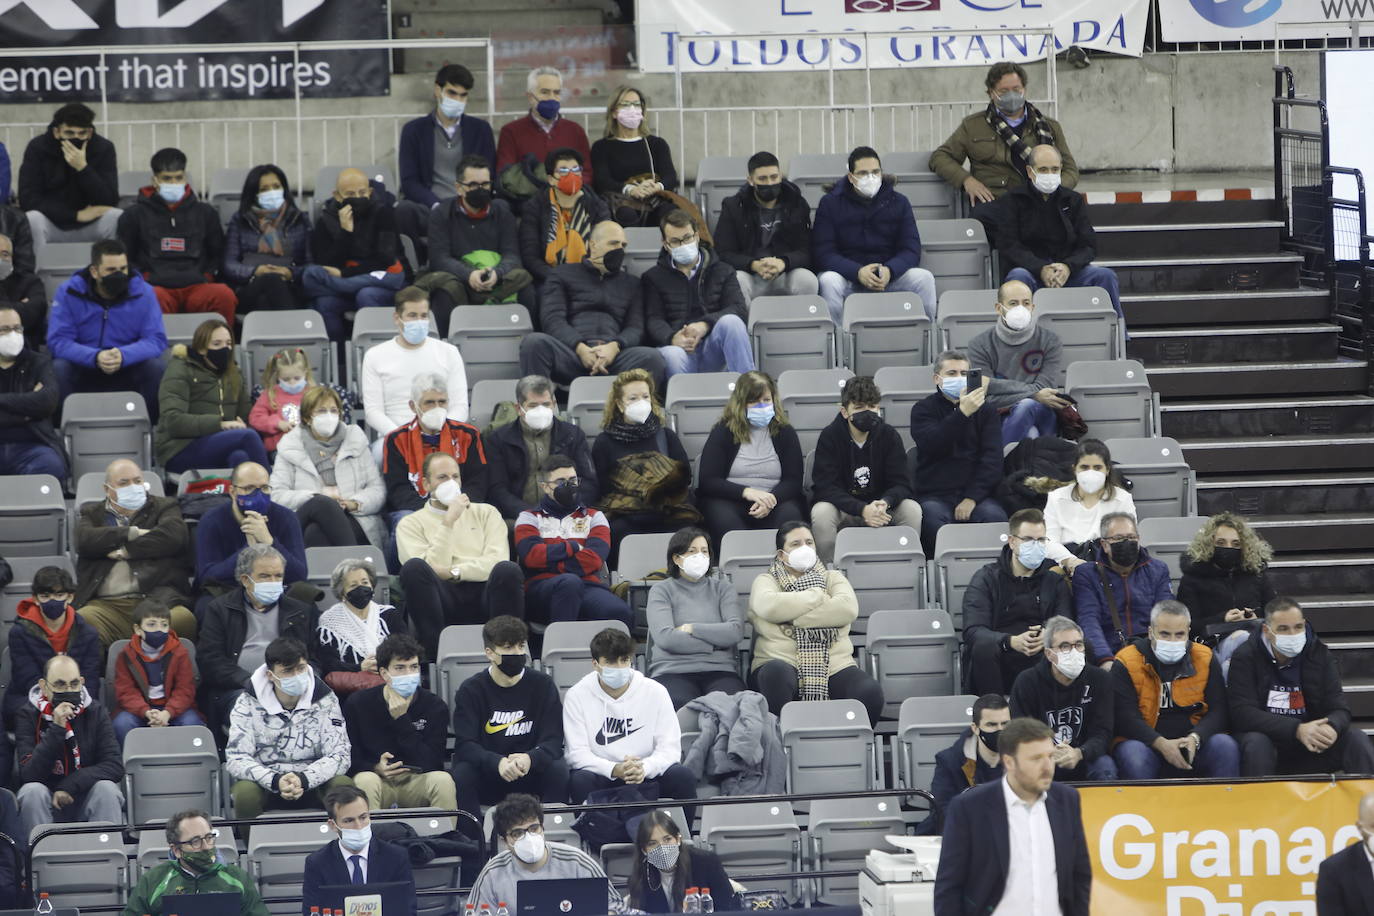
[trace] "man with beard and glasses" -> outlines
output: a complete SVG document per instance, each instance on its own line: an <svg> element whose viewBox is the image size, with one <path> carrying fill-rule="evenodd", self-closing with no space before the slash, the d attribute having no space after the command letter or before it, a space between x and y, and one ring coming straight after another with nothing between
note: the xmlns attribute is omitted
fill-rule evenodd
<svg viewBox="0 0 1374 916"><path fill-rule="evenodd" d="M165 829L170 859L144 872L133 889L121 916L161 916L165 913L187 912L192 906L184 900L187 895L230 893L240 894L240 916L268 916L268 911L262 900L255 880L238 866L222 861L216 847L219 831L212 827L209 814L198 809L175 813L167 822Z"/></svg>

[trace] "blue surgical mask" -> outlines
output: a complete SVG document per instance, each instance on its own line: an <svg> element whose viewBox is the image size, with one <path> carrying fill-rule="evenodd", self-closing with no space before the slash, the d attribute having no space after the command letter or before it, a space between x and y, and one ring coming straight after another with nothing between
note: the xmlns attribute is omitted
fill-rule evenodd
<svg viewBox="0 0 1374 916"><path fill-rule="evenodd" d="M967 384L966 378L962 376L943 378L940 383L940 390L946 396L953 399L958 399L965 391Z"/></svg>
<svg viewBox="0 0 1374 916"><path fill-rule="evenodd" d="M393 691L399 695L408 698L415 694L420 685L420 674L416 674L402 675L390 677L390 685Z"/></svg>
<svg viewBox="0 0 1374 916"><path fill-rule="evenodd" d="M763 428L768 426L773 420L775 416L775 411L772 404L762 404L748 407L746 412L748 421L751 426L757 428Z"/></svg>
<svg viewBox="0 0 1374 916"><path fill-rule="evenodd" d="M699 245L695 241L670 250L671 258L676 265L681 266L685 266L694 264L698 261L699 255Z"/></svg>
<svg viewBox="0 0 1374 916"><path fill-rule="evenodd" d="M1028 569L1034 570L1039 568L1046 558L1046 549L1044 545L1036 541L1027 540L1021 542L1018 548L1018 558L1021 564Z"/></svg>
<svg viewBox="0 0 1374 916"><path fill-rule="evenodd" d="M1276 649L1285 656L1291 658L1298 656L1305 648L1307 636L1305 631L1294 634L1275 634L1274 639Z"/></svg>
<svg viewBox="0 0 1374 916"><path fill-rule="evenodd" d="M599 673L600 678L606 687L614 690L624 688L630 681L633 674L633 669L629 667L602 667Z"/></svg>
<svg viewBox="0 0 1374 916"><path fill-rule="evenodd" d="M270 606L278 602L284 591L284 583L277 581L269 581L267 582L254 582L253 587L253 594L256 601L266 606Z"/></svg>
<svg viewBox="0 0 1374 916"><path fill-rule="evenodd" d="M363 850L369 846L372 838L372 830L370 825L359 829L340 828L341 844L345 850L355 852Z"/></svg>
<svg viewBox="0 0 1374 916"><path fill-rule="evenodd" d="M430 327L429 319L422 319L410 320L403 322L402 333L403 339L412 346L416 346L424 342L428 336Z"/></svg>
<svg viewBox="0 0 1374 916"><path fill-rule="evenodd" d="M301 378L295 382L289 383L279 381L278 385L286 394L295 395L302 393L305 389L307 384L306 378Z"/></svg>
<svg viewBox="0 0 1374 916"><path fill-rule="evenodd" d="M547 121L551 121L558 117L561 106L560 100L554 99L547 99L539 101L536 105L536 111L539 117Z"/></svg>
<svg viewBox="0 0 1374 916"><path fill-rule="evenodd" d="M464 113L466 106L466 101L449 98L445 96L440 98L439 105L439 109L444 116L450 119L456 119L461 117Z"/></svg>
<svg viewBox="0 0 1374 916"><path fill-rule="evenodd" d="M1154 641L1153 650L1156 657L1162 664L1174 664L1182 660L1187 651L1188 641L1161 641Z"/></svg>
<svg viewBox="0 0 1374 916"><path fill-rule="evenodd" d="M168 184L158 183L158 193L161 198L168 203L175 203L181 200L185 194L185 184Z"/></svg>
<svg viewBox="0 0 1374 916"><path fill-rule="evenodd" d="M257 195L257 204L259 209L270 212L275 211L281 208L285 201L285 191L280 189L261 192Z"/></svg>
<svg viewBox="0 0 1374 916"><path fill-rule="evenodd" d="M303 695L313 686L314 676L312 671L308 670L285 678L278 679L277 683L283 693L292 697L298 697Z"/></svg>
<svg viewBox="0 0 1374 916"><path fill-rule="evenodd" d="M138 511L146 504L148 494L143 484L131 484L127 486L115 488L115 502L119 507L131 511Z"/></svg>

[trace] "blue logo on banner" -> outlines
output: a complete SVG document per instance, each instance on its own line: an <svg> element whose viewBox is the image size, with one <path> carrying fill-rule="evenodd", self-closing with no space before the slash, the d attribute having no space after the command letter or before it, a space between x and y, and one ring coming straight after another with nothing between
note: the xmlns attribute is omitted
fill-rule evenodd
<svg viewBox="0 0 1374 916"><path fill-rule="evenodd" d="M1283 0L1189 0L1192 6L1198 14L1210 22L1221 27L1240 29L1260 23L1276 14L1283 4ZM1254 9L1245 9L1254 4Z"/></svg>

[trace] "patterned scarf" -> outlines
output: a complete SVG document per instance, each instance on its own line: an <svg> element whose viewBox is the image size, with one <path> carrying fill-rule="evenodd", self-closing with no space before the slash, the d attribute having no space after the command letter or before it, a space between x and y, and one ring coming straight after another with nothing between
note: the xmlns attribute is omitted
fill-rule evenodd
<svg viewBox="0 0 1374 916"><path fill-rule="evenodd" d="M366 621L361 619L341 601L322 613L318 621L317 638L322 645L336 644L341 660L360 667L363 660L375 654L379 643L390 635L388 626L382 615L383 607L374 602L368 605Z"/></svg>
<svg viewBox="0 0 1374 916"><path fill-rule="evenodd" d="M258 222L259 237L257 250L259 254L271 255L280 257L284 256L283 238L281 230L281 225L288 208L284 205L276 211L267 211L252 207L252 212Z"/></svg>
<svg viewBox="0 0 1374 916"><path fill-rule="evenodd" d="M336 486L336 464L338 451L343 443L347 427L341 422L332 436L323 440L318 439L308 429L302 428L300 433L303 446L312 461L325 486Z"/></svg>
<svg viewBox="0 0 1374 916"><path fill-rule="evenodd" d="M629 422L622 418L612 421L602 432L614 440L623 443L632 443L656 436L661 428L660 420L656 414L651 413L643 423L637 424Z"/></svg>
<svg viewBox="0 0 1374 916"><path fill-rule="evenodd" d="M75 714L69 718L64 728L65 758L54 762L53 775L64 776L80 769L82 765L80 747L73 728L73 721L84 712L91 703L91 697L83 686L81 693L81 700ZM55 724L53 716L54 703L38 691L36 698L31 694L30 699L38 710L39 714L35 729L35 746L41 739L42 733L48 724Z"/></svg>
<svg viewBox="0 0 1374 916"><path fill-rule="evenodd" d="M549 188L549 196L551 208L550 224L545 233L545 261L550 264L579 263L586 257L585 239L589 237L592 226L591 218L585 203L585 193L579 194L570 210L564 210L558 203L554 189Z"/></svg>
<svg viewBox="0 0 1374 916"><path fill-rule="evenodd" d="M829 700L828 686L831 644L840 636L841 627L785 627L797 644L799 699L804 701ZM814 588L825 590L828 586L827 572L823 562L818 560L813 568L797 576L779 559L775 559L769 571L785 592L794 592Z"/></svg>
<svg viewBox="0 0 1374 916"><path fill-rule="evenodd" d="M994 103L990 102L984 116L992 129L1011 150L1014 158L1019 158L1023 165L1031 165L1031 148L1026 145L1015 128L1008 123ZM1029 121L1036 135L1036 145L1054 145L1053 133L1044 117L1028 100L1024 105L1024 122Z"/></svg>
<svg viewBox="0 0 1374 916"><path fill-rule="evenodd" d="M393 433L398 450L408 469L408 477L419 495L423 497L428 495L421 473L424 458L432 451L441 451L453 456L461 466L465 463L470 449L475 447L479 463L485 465L486 459L481 439L475 428L457 421L447 420L439 435L438 447L431 449L424 443L420 420L417 418ZM387 472L390 450L385 449L383 461L383 472Z"/></svg>

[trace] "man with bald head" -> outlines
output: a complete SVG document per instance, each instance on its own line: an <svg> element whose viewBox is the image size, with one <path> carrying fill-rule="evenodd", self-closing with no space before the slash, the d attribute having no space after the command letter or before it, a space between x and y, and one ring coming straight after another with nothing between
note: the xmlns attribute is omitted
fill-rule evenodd
<svg viewBox="0 0 1374 916"><path fill-rule="evenodd" d="M270 476L266 468L256 462L245 462L234 468L231 479L231 502L211 510L201 519L196 532L196 585L202 593L197 603L197 617L201 618L212 599L239 586L235 569L238 556L243 547L255 544L274 546L285 559L285 581L287 585L304 583L307 573L302 532L295 512L273 502L271 496ZM293 594L304 599L316 592L306 583L308 595L298 591Z"/></svg>
<svg viewBox="0 0 1374 916"><path fill-rule="evenodd" d="M1052 331L1039 325L1030 287L1018 280L1008 280L999 289L995 308L997 319L993 326L975 336L968 345L967 352L971 367L980 369L989 381L986 403L1001 413L1003 444L1015 443L1026 437L1053 436L1057 431L1056 409L1069 405L1056 388L1064 382L1065 366L1060 338Z"/></svg>
<svg viewBox="0 0 1374 916"><path fill-rule="evenodd" d="M54 427L53 419L59 404L59 390L50 355L30 346L26 339L20 311L9 303L0 303L0 475L49 474L62 480L67 474L61 441Z"/></svg>
<svg viewBox="0 0 1374 916"><path fill-rule="evenodd" d="M1117 315L1122 316L1117 275L1113 270L1091 264L1096 255L1095 233L1088 217L1086 198L1081 194L1062 185L1063 159L1056 147L1044 144L1033 147L1026 171L1029 181L1006 194L999 205L1000 219L995 237L1006 280L1020 280L1033 292L1042 287L1101 287L1107 291Z"/></svg>
<svg viewBox="0 0 1374 916"><path fill-rule="evenodd" d="M196 619L189 609L191 566L189 533L176 499L150 493L141 467L130 459L116 459L107 466L102 498L80 505L76 537L78 585L74 605L83 619L95 628L105 649L117 640L128 638L134 623L134 608L145 598L156 598L171 608L171 625L179 637L194 640L197 635Z"/></svg>
<svg viewBox="0 0 1374 916"><path fill-rule="evenodd" d="M521 343L521 375L541 375L563 385L582 375L616 375L629 369L642 368L652 373L661 392L665 381L665 362L657 349L645 345L645 319L640 280L623 270L627 242L623 227L612 221L603 221L592 228L586 257L582 262L555 266L541 292L540 321L542 332L529 335Z"/></svg>
<svg viewBox="0 0 1374 916"><path fill-rule="evenodd" d="M1374 844L1374 792L1364 794L1358 804L1356 826L1360 840L1334 853L1320 864L1316 886L1317 912L1323 916L1327 914L1355 914L1368 912L1374 896Z"/></svg>
<svg viewBox="0 0 1374 916"><path fill-rule="evenodd" d="M392 196L379 186L374 186L360 169L348 168L340 171L332 197L324 204L312 234L312 264L303 273L303 286L313 308L322 313L330 339L339 342L346 340L344 312L371 306L393 307L393 295L404 286L405 278L400 259L400 245L395 222Z"/></svg>
<svg viewBox="0 0 1374 916"><path fill-rule="evenodd" d="M44 343L46 333L47 297L42 280L37 274L32 242L28 240L27 223L21 219L27 250L21 246L17 238L0 232L0 301L11 303L19 311L28 345L36 349ZM14 209L0 207L0 212ZM0 230L5 223L0 218Z"/></svg>

